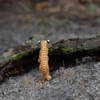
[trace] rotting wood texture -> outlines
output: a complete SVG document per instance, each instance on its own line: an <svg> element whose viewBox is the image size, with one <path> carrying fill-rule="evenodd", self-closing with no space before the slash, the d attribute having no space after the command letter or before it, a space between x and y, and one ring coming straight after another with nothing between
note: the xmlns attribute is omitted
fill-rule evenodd
<svg viewBox="0 0 100 100"><path fill-rule="evenodd" d="M49 50L49 61L50 69L52 70L59 67L65 65L63 66L68 67L68 65L75 65L76 61L76 58L80 60L83 58L81 57L91 56L95 56L99 57L100 55L100 33L96 34L96 37L88 38L87 39L73 38L71 39L58 41L58 42L48 46ZM46 38L42 35L34 35L33 37L28 40L27 42L17 46L12 47L14 48L9 49L9 51L3 54L0 58L0 81L1 81L6 77L12 74L16 74L28 71L32 67L34 67L38 66L38 56L40 48L39 44L38 43L39 40L43 40ZM28 65L31 65L31 67L30 66Z"/></svg>

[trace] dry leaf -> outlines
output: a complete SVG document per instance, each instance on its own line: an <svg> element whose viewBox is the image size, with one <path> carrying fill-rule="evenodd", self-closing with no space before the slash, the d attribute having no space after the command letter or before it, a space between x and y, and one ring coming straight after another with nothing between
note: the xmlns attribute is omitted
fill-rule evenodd
<svg viewBox="0 0 100 100"><path fill-rule="evenodd" d="M56 6L58 7L50 7L48 10L49 13L55 13L60 11L61 10L61 6Z"/></svg>
<svg viewBox="0 0 100 100"><path fill-rule="evenodd" d="M43 1L44 2L38 3L35 4L35 8L36 10L40 10L45 7L47 6L47 2Z"/></svg>

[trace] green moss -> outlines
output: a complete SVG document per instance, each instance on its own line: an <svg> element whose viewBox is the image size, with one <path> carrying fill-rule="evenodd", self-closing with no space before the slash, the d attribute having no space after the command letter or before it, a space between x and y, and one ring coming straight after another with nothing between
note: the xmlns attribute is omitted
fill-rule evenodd
<svg viewBox="0 0 100 100"><path fill-rule="evenodd" d="M20 57L21 59L24 55L28 55L28 51L26 51L28 50L24 51L15 55L14 56L14 57L11 61L11 62L19 59Z"/></svg>
<svg viewBox="0 0 100 100"><path fill-rule="evenodd" d="M58 47L54 47L54 49L58 49Z"/></svg>
<svg viewBox="0 0 100 100"><path fill-rule="evenodd" d="M53 52L53 50L55 49L51 48L49 49L49 53Z"/></svg>
<svg viewBox="0 0 100 100"><path fill-rule="evenodd" d="M2 67L9 63L11 61L10 60L6 61L3 65L0 66Z"/></svg>
<svg viewBox="0 0 100 100"><path fill-rule="evenodd" d="M88 50L88 48L85 48L85 50Z"/></svg>
<svg viewBox="0 0 100 100"><path fill-rule="evenodd" d="M97 33L96 36L97 38L100 37L100 33Z"/></svg>
<svg viewBox="0 0 100 100"><path fill-rule="evenodd" d="M53 51L58 49L58 47L53 47L49 49L49 53L50 55Z"/></svg>
<svg viewBox="0 0 100 100"><path fill-rule="evenodd" d="M63 50L62 51L65 53L67 53L67 51L68 51L72 52L73 50L74 49L69 47L65 47L61 49Z"/></svg>
<svg viewBox="0 0 100 100"><path fill-rule="evenodd" d="M86 43L83 44L86 45Z"/></svg>
<svg viewBox="0 0 100 100"><path fill-rule="evenodd" d="M49 49L50 54L52 51L53 53L53 51L58 49L58 47L53 47Z"/></svg>
<svg viewBox="0 0 100 100"><path fill-rule="evenodd" d="M49 56L53 51L55 49L51 48L49 50Z"/></svg>
<svg viewBox="0 0 100 100"><path fill-rule="evenodd" d="M77 47L77 51L81 50L80 49L80 47Z"/></svg>

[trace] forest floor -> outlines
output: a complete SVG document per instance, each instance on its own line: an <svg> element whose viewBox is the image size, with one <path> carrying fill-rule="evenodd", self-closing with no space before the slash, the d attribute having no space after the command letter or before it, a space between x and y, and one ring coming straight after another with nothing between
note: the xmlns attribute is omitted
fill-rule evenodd
<svg viewBox="0 0 100 100"><path fill-rule="evenodd" d="M59 68L58 70L51 72L52 79L50 81L46 81L41 87L39 84L41 82L42 76L39 72L39 71L38 67L34 69L33 69L29 72L22 75L12 76L0 85L0 100L100 100L100 63L95 60L95 56L94 58L86 57L87 58L83 58L82 62L80 62L75 66L68 66L70 67L66 69L64 68ZM34 14L26 13L18 13L10 12L10 10L0 10L0 55L1 55L13 46L20 44L28 40L29 36L30 38L32 34L43 34L48 37L46 39L50 39L51 43L57 42L57 41L62 39L77 38L77 37L84 38L95 37L96 33L100 32L100 19L99 15L97 16L92 16L87 18L85 14L82 14L85 16L81 17L76 17L76 15L70 18L73 15L68 16L64 16L64 18L60 17L60 18L53 17L47 18L49 17L40 17L36 18Z"/></svg>

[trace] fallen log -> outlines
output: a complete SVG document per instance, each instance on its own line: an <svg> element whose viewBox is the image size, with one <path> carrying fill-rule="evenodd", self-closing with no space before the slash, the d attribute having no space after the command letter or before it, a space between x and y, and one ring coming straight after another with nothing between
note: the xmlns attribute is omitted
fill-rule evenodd
<svg viewBox="0 0 100 100"><path fill-rule="evenodd" d="M100 33L99 33L95 35L97 36L95 37L85 39L77 38L72 38L72 39L57 41L59 42L49 45L48 44L49 52L49 60L50 70L56 69L60 67L61 66L68 67L68 65L75 65L76 63L76 59L82 60L82 57L91 56L97 56L99 59L100 55ZM39 40L42 40L47 39L42 35L35 35L29 39L30 40L20 45L12 47L9 51L3 54L0 58L0 81L1 81L6 77L13 74L16 74L28 71L32 67L34 67L38 66L38 56L40 48L39 44L38 43ZM28 65L31 65L31 67L30 66Z"/></svg>

